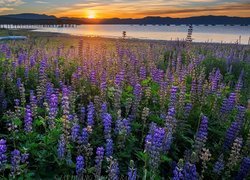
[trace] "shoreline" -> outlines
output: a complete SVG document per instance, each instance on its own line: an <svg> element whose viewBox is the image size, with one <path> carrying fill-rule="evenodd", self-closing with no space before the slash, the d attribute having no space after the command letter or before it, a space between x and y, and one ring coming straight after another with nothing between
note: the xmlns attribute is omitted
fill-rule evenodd
<svg viewBox="0 0 250 180"><path fill-rule="evenodd" d="M51 37L60 38L58 37L67 38L75 38L80 39L78 38L87 39L95 39L110 40L114 41L115 40L124 40L122 37L117 37L99 36L79 35L74 35L66 33L50 32L40 31L36 31L36 29L16 29L12 30L4 29L0 29L0 37L3 36L25 36L34 38ZM137 38L129 37L125 39L125 40L131 42L135 42L154 43L158 43L162 44L169 43L184 43L184 41L182 40L165 40L149 39ZM243 46L248 46L250 45L246 44L226 43L212 42L192 42L192 44L197 45L221 45L230 46L234 45Z"/></svg>

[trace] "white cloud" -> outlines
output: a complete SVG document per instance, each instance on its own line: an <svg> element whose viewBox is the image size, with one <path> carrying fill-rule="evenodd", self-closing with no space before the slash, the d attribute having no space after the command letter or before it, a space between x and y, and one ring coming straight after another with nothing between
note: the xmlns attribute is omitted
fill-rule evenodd
<svg viewBox="0 0 250 180"><path fill-rule="evenodd" d="M22 4L23 4L25 3L21 0L0 0L0 6L5 7L18 6Z"/></svg>
<svg viewBox="0 0 250 180"><path fill-rule="evenodd" d="M47 4L49 2L45 1L35 1L35 3L42 4Z"/></svg>
<svg viewBox="0 0 250 180"><path fill-rule="evenodd" d="M0 13L4 12L5 11L11 11L15 9L12 8L0 8Z"/></svg>

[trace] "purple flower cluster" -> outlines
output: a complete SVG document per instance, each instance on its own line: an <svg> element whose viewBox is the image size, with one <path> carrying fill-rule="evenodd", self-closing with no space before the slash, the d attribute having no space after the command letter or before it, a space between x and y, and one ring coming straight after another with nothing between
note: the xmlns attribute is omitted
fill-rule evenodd
<svg viewBox="0 0 250 180"><path fill-rule="evenodd" d="M76 142L79 136L80 130L80 125L76 123L75 123L71 129L71 138L73 142Z"/></svg>
<svg viewBox="0 0 250 180"><path fill-rule="evenodd" d="M109 174L108 175L109 179L115 180L119 180L119 165L117 161L116 160L112 160L111 163L110 167L109 168Z"/></svg>
<svg viewBox="0 0 250 180"><path fill-rule="evenodd" d="M69 97L69 90L65 85L62 90L62 102L63 116L64 114L67 118L70 112Z"/></svg>
<svg viewBox="0 0 250 180"><path fill-rule="evenodd" d="M173 178L171 179L176 180L198 180L198 174L196 168L196 166L195 165L188 162L186 163L185 163L184 167L178 167L177 165L173 171Z"/></svg>
<svg viewBox="0 0 250 180"><path fill-rule="evenodd" d="M117 134L125 136L129 135L131 130L130 123L130 121L126 119L122 119L124 120L118 120L116 121L115 132Z"/></svg>
<svg viewBox="0 0 250 180"><path fill-rule="evenodd" d="M32 132L32 121L33 123L32 114L31 108L28 104L26 107L25 113L24 124L24 130L28 133Z"/></svg>
<svg viewBox="0 0 250 180"><path fill-rule="evenodd" d="M87 128L83 128L82 131L83 132L79 135L78 140L78 144L85 145L88 143L89 135L88 129Z"/></svg>
<svg viewBox="0 0 250 180"><path fill-rule="evenodd" d="M114 144L113 146L113 140L111 139L107 139L106 142L105 153L106 157L111 157L113 154L113 148Z"/></svg>
<svg viewBox="0 0 250 180"><path fill-rule="evenodd" d="M7 154L6 156L7 149L6 140L2 139L0 139L0 171L4 169L7 162Z"/></svg>
<svg viewBox="0 0 250 180"><path fill-rule="evenodd" d="M102 147L98 147L96 151L95 166L96 176L99 177L100 177L101 173L102 166L102 162L104 157L104 148Z"/></svg>
<svg viewBox="0 0 250 180"><path fill-rule="evenodd" d="M236 180L242 180L246 178L247 178L248 174L249 176L250 170L250 158L248 157L244 157L241 164L239 172L236 178Z"/></svg>
<svg viewBox="0 0 250 180"><path fill-rule="evenodd" d="M204 145L207 139L208 131L208 118L206 116L202 115L201 120L201 121L198 131L196 135L195 142L195 149L199 151Z"/></svg>
<svg viewBox="0 0 250 180"><path fill-rule="evenodd" d="M20 151L15 149L15 150L11 152L11 172L12 176L18 175L16 174L19 172L21 160L21 155Z"/></svg>
<svg viewBox="0 0 250 180"><path fill-rule="evenodd" d="M137 169L136 169L129 167L127 175L128 175L128 180L136 180L137 176Z"/></svg>
<svg viewBox="0 0 250 180"><path fill-rule="evenodd" d="M88 110L87 115L87 124L90 128L91 127L94 125L94 120L95 108L93 103L91 101L88 106L87 112Z"/></svg>
<svg viewBox="0 0 250 180"><path fill-rule="evenodd" d="M221 109L221 113L223 114L230 113L234 108L236 104L236 93L232 93L230 94L228 99L224 99L223 102Z"/></svg>
<svg viewBox="0 0 250 180"><path fill-rule="evenodd" d="M77 156L76 161L76 173L78 176L83 174L84 172L84 157L82 156Z"/></svg>
<svg viewBox="0 0 250 180"><path fill-rule="evenodd" d="M177 101L177 95L178 87L176 86L172 86L170 93L170 96L169 109L174 108L175 108L175 105Z"/></svg>
<svg viewBox="0 0 250 180"><path fill-rule="evenodd" d="M111 136L111 130L112 130L111 126L112 122L112 118L110 114L106 113L104 113L102 117L103 118L103 122L104 132L105 139L109 139Z"/></svg>
<svg viewBox="0 0 250 180"><path fill-rule="evenodd" d="M236 122L232 122L231 126L228 129L226 133L225 141L224 143L224 147L225 149L229 149L237 136L240 130L240 126L239 122L235 121Z"/></svg>
<svg viewBox="0 0 250 180"><path fill-rule="evenodd" d="M50 127L52 127L53 129L54 125L54 119L56 118L58 111L58 99L57 95L53 94L51 94L51 96L49 100L49 123Z"/></svg>
<svg viewBox="0 0 250 180"><path fill-rule="evenodd" d="M57 154L58 152L58 158L62 160L63 159L65 158L66 150L66 144L65 140L64 135L61 135L60 138L58 145Z"/></svg>
<svg viewBox="0 0 250 180"><path fill-rule="evenodd" d="M160 161L160 157L163 150L164 144L165 131L164 128L157 127L152 125L149 134L146 136L145 141L145 150L149 155L150 158L149 163L151 168L155 170L156 169L158 168Z"/></svg>
<svg viewBox="0 0 250 180"><path fill-rule="evenodd" d="M222 157L221 157L217 160L219 161L216 161L213 168L213 172L219 175L221 174L221 173L224 169L224 162Z"/></svg>

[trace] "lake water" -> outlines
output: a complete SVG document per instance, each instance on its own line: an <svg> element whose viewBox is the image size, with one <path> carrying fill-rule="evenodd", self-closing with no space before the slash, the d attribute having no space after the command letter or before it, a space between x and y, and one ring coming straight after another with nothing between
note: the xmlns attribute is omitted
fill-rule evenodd
<svg viewBox="0 0 250 180"><path fill-rule="evenodd" d="M159 40L178 40L176 39L182 40L187 36L188 26L184 25L177 26L173 25L168 26L152 25L146 25L148 26L140 25L81 25L75 28L40 28L34 31L65 33L73 35L94 36L113 37L115 38L122 37L122 32L126 30L127 37L132 38L150 39ZM215 26L209 25L211 26L198 25L200 26L193 26L193 33L192 37L194 42L201 42L236 43L237 41L243 44L249 44L250 32L250 26L229 26L219 25Z"/></svg>

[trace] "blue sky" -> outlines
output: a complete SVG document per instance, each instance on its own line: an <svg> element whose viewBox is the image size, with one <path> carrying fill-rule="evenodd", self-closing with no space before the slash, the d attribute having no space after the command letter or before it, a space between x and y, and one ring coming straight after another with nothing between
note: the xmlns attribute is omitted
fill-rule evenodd
<svg viewBox="0 0 250 180"><path fill-rule="evenodd" d="M187 17L201 15L220 15L239 16L250 17L250 0L233 0L229 1L221 0L185 0L187 1L179 0L110 0L37 0L0 0L0 14L34 13L54 15L61 17L63 16L78 17L106 18L115 17L125 18L129 17L136 18L138 17L153 16Z"/></svg>

